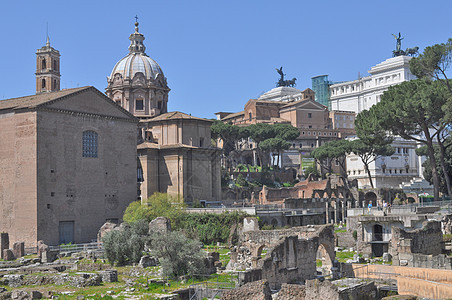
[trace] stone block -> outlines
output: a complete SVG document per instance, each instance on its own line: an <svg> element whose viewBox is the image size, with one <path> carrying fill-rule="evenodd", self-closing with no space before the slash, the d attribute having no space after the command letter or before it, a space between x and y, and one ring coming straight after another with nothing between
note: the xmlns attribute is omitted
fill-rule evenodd
<svg viewBox="0 0 452 300"><path fill-rule="evenodd" d="M399 262L400 266L407 266L408 265L408 261L406 260L400 260Z"/></svg>
<svg viewBox="0 0 452 300"><path fill-rule="evenodd" d="M102 281L103 282L117 282L118 280L118 274L117 270L111 269L112 270L107 270L99 272L100 277L101 275Z"/></svg>
<svg viewBox="0 0 452 300"><path fill-rule="evenodd" d="M46 251L41 253L41 262L44 263L49 263L55 261L57 259L59 251L52 251L48 250Z"/></svg>
<svg viewBox="0 0 452 300"><path fill-rule="evenodd" d="M38 242L38 249L37 256L41 258L43 252L44 252L48 251L49 247L41 240L39 241Z"/></svg>
<svg viewBox="0 0 452 300"><path fill-rule="evenodd" d="M102 239L105 235L107 233L117 228L117 224L109 222L105 222L99 230L97 236L97 242L99 245L102 241Z"/></svg>
<svg viewBox="0 0 452 300"><path fill-rule="evenodd" d="M25 243L23 242L15 242L12 249L15 259L23 257L25 254L25 246L24 248Z"/></svg>
<svg viewBox="0 0 452 300"><path fill-rule="evenodd" d="M3 251L3 259L7 261L11 261L16 259L15 258L12 250L10 249L6 249L4 250Z"/></svg>
<svg viewBox="0 0 452 300"><path fill-rule="evenodd" d="M392 261L392 255L386 252L384 253L383 254L383 262L387 263Z"/></svg>
<svg viewBox="0 0 452 300"><path fill-rule="evenodd" d="M165 217L157 217L149 223L149 233L152 233L158 231L163 233L167 233L171 231L171 224L169 219Z"/></svg>
<svg viewBox="0 0 452 300"><path fill-rule="evenodd" d="M9 237L8 233L3 232L1 233L0 234L0 255L3 260L4 258L3 254L4 250L9 249Z"/></svg>

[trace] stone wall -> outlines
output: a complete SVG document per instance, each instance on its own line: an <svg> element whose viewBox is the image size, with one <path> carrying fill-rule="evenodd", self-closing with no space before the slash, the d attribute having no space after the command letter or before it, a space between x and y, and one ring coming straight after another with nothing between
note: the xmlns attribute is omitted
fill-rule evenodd
<svg viewBox="0 0 452 300"><path fill-rule="evenodd" d="M429 255L437 255L442 253L442 238L441 223L436 221L430 221L423 224L423 228L410 231L395 227L392 227L391 249L393 257L402 253L413 253Z"/></svg>
<svg viewBox="0 0 452 300"><path fill-rule="evenodd" d="M240 253L249 253L252 269L248 271L244 272L242 282L245 283L250 280L263 279L268 280L272 288L279 288L282 283L304 283L305 280L315 278L316 274L316 258L319 247L323 248L326 261L331 265L335 257L334 248L334 230L332 225L324 225L322 226L313 226L295 227L283 230L255 231L246 232L242 234L239 249L250 249L245 252L241 251ZM230 265L235 264L234 260L238 258L234 251L231 255ZM261 252L264 247L269 249L265 257L261 258Z"/></svg>
<svg viewBox="0 0 452 300"><path fill-rule="evenodd" d="M316 300L320 299L337 300L347 300L351 299L360 300L374 300L378 299L378 294L374 282L359 281L352 279L345 279L332 282L326 280L322 282L318 280L308 280L306 283L306 295L305 300Z"/></svg>
<svg viewBox="0 0 452 300"><path fill-rule="evenodd" d="M231 290L223 292L223 293L220 299L225 300L236 300L240 299L259 300L270 300L272 299L268 281L260 280L261 281L256 281L248 283L238 288Z"/></svg>

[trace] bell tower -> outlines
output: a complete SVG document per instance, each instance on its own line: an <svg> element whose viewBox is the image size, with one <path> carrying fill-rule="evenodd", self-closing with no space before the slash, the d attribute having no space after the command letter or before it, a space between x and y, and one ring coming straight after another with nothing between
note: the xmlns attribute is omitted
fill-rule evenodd
<svg viewBox="0 0 452 300"><path fill-rule="evenodd" d="M59 91L60 89L60 55L59 51L54 49L50 45L49 37L47 35L47 40L46 45L36 51L37 58L36 71L36 94L48 92Z"/></svg>

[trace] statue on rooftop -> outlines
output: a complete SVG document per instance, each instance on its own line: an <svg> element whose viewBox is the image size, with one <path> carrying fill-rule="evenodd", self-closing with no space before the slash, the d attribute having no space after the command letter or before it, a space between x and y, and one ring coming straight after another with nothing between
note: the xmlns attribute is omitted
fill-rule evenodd
<svg viewBox="0 0 452 300"><path fill-rule="evenodd" d="M393 57L404 55L406 55L404 50L403 52L402 48L401 50L401 42L404 38L401 37L401 33L399 32L398 36L394 34L392 34L396 40L396 50L393 51Z"/></svg>
<svg viewBox="0 0 452 300"><path fill-rule="evenodd" d="M284 80L285 73L284 75L283 71L283 67L278 68L280 69L276 68L277 73L281 76L278 82L276 83L276 87L289 87L287 86L293 87L296 85L295 80L296 82L296 78L294 78L290 80Z"/></svg>

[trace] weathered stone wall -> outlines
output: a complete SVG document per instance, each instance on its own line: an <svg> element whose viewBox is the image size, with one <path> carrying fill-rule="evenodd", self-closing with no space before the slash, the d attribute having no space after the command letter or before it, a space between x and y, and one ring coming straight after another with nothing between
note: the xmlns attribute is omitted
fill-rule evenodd
<svg viewBox="0 0 452 300"><path fill-rule="evenodd" d="M347 231L343 232L336 232L336 246L346 248L355 248L356 246L356 241L353 237L353 235L351 232Z"/></svg>
<svg viewBox="0 0 452 300"><path fill-rule="evenodd" d="M377 290L374 282L368 282L352 280L348 279L332 282L326 280L322 282L316 279L317 280L310 280L306 281L306 295L305 300L316 300L320 299L337 300L347 300L351 299L362 300L374 300L378 299L377 294ZM339 288L338 285L344 286Z"/></svg>
<svg viewBox="0 0 452 300"><path fill-rule="evenodd" d="M293 300L301 300L305 299L306 293L306 289L305 285L290 284L284 283L281 287L280 291L278 293L278 298L276 299Z"/></svg>
<svg viewBox="0 0 452 300"><path fill-rule="evenodd" d="M392 227L391 249L393 257L401 253L413 253L429 255L437 255L442 253L442 238L441 223L436 221L430 221L423 224L423 228L410 231L395 227Z"/></svg>
<svg viewBox="0 0 452 300"><path fill-rule="evenodd" d="M244 275L244 283L248 280L265 279L269 281L271 287L275 288L279 288L282 283L302 283L306 280L315 278L316 274L316 261L317 251L321 245L325 251L326 259L330 265L335 256L334 249L334 230L332 225L325 225L321 226L315 226L295 227L283 230L253 231L243 233L241 239L241 244L243 248L249 249L253 269ZM264 247L269 248L265 258L261 258L261 252ZM235 255L231 255L231 262L235 260ZM254 274L256 270L260 270L259 274Z"/></svg>
<svg viewBox="0 0 452 300"><path fill-rule="evenodd" d="M220 299L225 300L236 300L240 299L257 300L272 300L271 293L268 281L260 280L261 281L256 281L248 283L238 288L232 290L224 291Z"/></svg>

